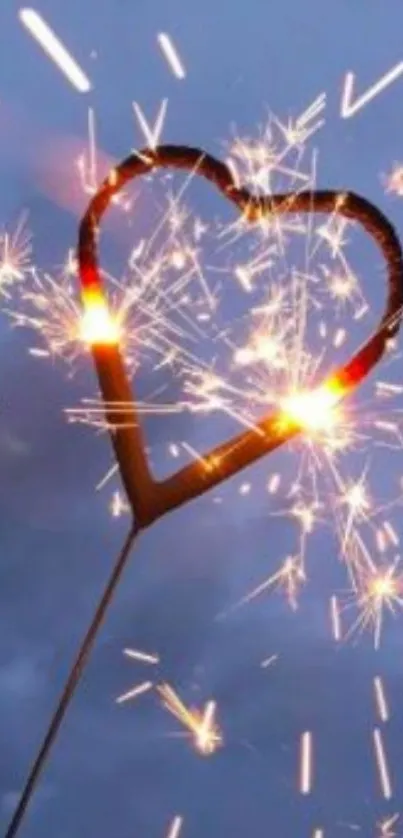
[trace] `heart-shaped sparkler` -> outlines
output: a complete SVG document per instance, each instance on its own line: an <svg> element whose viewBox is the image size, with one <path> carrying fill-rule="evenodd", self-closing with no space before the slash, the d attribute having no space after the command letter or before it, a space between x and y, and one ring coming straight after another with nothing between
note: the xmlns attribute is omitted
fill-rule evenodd
<svg viewBox="0 0 403 838"><path fill-rule="evenodd" d="M383 355L389 341L397 332L401 322L403 298L403 260L401 246L392 225L379 210L365 199L351 192L325 191L310 191L254 197L246 189L237 187L229 167L203 151L187 147L166 145L134 154L114 168L91 201L80 226L78 256L83 302L88 313L92 307L108 310L97 258L97 240L100 222L113 197L132 179L162 166L189 170L211 181L241 212L246 219L253 222L264 216L300 212L335 213L359 222L377 243L386 261L388 270L388 290L385 310L377 329L346 364L332 372L319 387L336 402L358 386ZM139 527L145 527L167 512L202 494L289 440L304 428L297 418L278 410L257 422L252 430L247 430L203 455L203 465L194 461L163 481L155 481L149 469L135 402L119 348L118 340L107 341L101 337L93 341L91 346L119 470L133 514Z"/></svg>
<svg viewBox="0 0 403 838"><path fill-rule="evenodd" d="M204 465L194 462L162 482L155 482L149 470L135 403L119 348L119 340L111 333L90 342L98 375L105 411L120 472L135 519L80 648L6 833L6 838L15 838L30 799L78 683L107 608L127 561L136 534L165 513L200 495L287 441L304 428L299 422L280 410L256 423L254 427L212 450L204 459ZM242 213L247 220L254 221L264 216L296 212L337 213L359 222L376 241L384 256L388 267L388 291L385 311L377 329L346 365L336 370L322 384L320 388L336 401L350 392L365 378L382 356L389 341L398 332L402 314L403 292L403 257L399 241L393 227L378 209L364 199L350 192L310 191L255 198L245 189L238 188L228 167L202 151L186 147L164 146L133 155L114 169L93 198L80 225L78 256L84 306L87 313L98 313L108 321L108 308L99 271L96 247L99 224L112 198L131 179L161 166L192 170L210 180Z"/></svg>

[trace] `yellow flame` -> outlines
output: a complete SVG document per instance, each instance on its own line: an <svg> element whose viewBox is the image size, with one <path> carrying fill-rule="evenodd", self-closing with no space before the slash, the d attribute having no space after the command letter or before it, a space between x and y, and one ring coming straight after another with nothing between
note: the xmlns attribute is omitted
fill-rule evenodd
<svg viewBox="0 0 403 838"><path fill-rule="evenodd" d="M106 302L100 293L92 291L84 293L84 310L80 325L80 335L82 340L90 346L99 345L114 345L119 343L120 335L120 329L116 318L111 315Z"/></svg>

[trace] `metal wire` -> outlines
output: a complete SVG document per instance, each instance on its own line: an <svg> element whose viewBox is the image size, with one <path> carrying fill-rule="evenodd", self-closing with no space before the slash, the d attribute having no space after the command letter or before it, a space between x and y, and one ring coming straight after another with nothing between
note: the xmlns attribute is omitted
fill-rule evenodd
<svg viewBox="0 0 403 838"><path fill-rule="evenodd" d="M4 838L14 838L20 826L55 739L83 672L109 604L124 570L135 540L140 528L134 523L117 558L111 575L102 595L90 625L83 639L75 660L72 666L59 701L30 772L18 804Z"/></svg>

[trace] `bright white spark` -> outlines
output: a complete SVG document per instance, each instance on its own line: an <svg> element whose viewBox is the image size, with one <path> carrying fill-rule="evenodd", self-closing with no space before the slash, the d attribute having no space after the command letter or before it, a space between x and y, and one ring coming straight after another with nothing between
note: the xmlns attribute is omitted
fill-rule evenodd
<svg viewBox="0 0 403 838"><path fill-rule="evenodd" d="M395 813L394 815L386 817L386 818L377 824L379 831L377 838L398 838L397 833L393 830L400 816L399 813Z"/></svg>
<svg viewBox="0 0 403 838"><path fill-rule="evenodd" d="M169 35L165 33L159 33L157 37L160 47L174 75L179 79L184 79L186 75L185 69L177 51L173 44Z"/></svg>
<svg viewBox="0 0 403 838"><path fill-rule="evenodd" d="M389 799L392 797L392 792L391 781L381 732L377 727L373 733L376 760L381 788L384 798Z"/></svg>
<svg viewBox="0 0 403 838"><path fill-rule="evenodd" d="M339 642L341 638L341 630L340 613L338 601L337 596L333 595L330 600L330 612L331 618L332 634L335 641Z"/></svg>
<svg viewBox="0 0 403 838"><path fill-rule="evenodd" d="M147 653L129 648L125 648L123 651L126 656L141 662L147 663L155 665L159 663L159 656Z"/></svg>
<svg viewBox="0 0 403 838"><path fill-rule="evenodd" d="M159 144L165 120L168 102L167 98L162 100L162 101L156 118L153 127L148 123L142 110L136 101L133 102L133 109L143 135L148 146L153 149Z"/></svg>
<svg viewBox="0 0 403 838"><path fill-rule="evenodd" d="M267 668L272 664L277 661L278 657L278 654L274 654L269 657L265 659L261 662L261 668Z"/></svg>
<svg viewBox="0 0 403 838"><path fill-rule="evenodd" d="M363 94L353 102L352 101L355 76L353 72L348 72L345 77L342 95L340 116L345 119L351 117L383 91L399 77L403 74L403 61L397 64L389 71L385 74Z"/></svg>
<svg viewBox="0 0 403 838"><path fill-rule="evenodd" d="M301 794L306 795L310 794L312 787L312 734L310 731L306 731L301 735L300 752L300 790Z"/></svg>
<svg viewBox="0 0 403 838"><path fill-rule="evenodd" d="M153 683L149 681L146 681L127 692L123 694L116 699L116 703L120 704L137 697L149 691L153 687Z"/></svg>
<svg viewBox="0 0 403 838"><path fill-rule="evenodd" d="M378 714L382 722L388 721L389 717L389 712L385 692L383 683L382 679L378 675L374 679L374 686L375 700Z"/></svg>
<svg viewBox="0 0 403 838"><path fill-rule="evenodd" d="M86 93L90 91L92 86L88 78L80 67L38 12L31 8L23 8L19 10L19 18L21 22L48 55L64 74L73 86L81 93Z"/></svg>
<svg viewBox="0 0 403 838"><path fill-rule="evenodd" d="M170 825L166 838L178 838L183 824L183 817L179 816L175 816Z"/></svg>

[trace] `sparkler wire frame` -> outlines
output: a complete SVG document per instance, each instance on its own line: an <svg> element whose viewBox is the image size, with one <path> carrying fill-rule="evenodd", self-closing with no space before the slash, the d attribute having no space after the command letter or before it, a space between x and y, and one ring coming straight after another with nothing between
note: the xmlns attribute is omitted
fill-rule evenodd
<svg viewBox="0 0 403 838"><path fill-rule="evenodd" d="M351 192L325 191L316 190L256 197L236 185L229 167L205 152L191 147L166 145L151 149L145 149L132 155L113 169L91 201L80 226L78 256L83 298L92 294L106 302L97 257L97 242L100 222L112 199L132 179L162 167L184 169L206 178L252 223L264 217L294 213L335 213L360 223L376 242L382 252L388 268L388 292L384 313L377 329L346 364L333 372L328 380L336 381L341 394L346 395L358 386L384 354L388 342L399 330L403 303L403 258L399 239L387 218L366 199ZM206 492L289 440L304 428L289 419L285 422L283 411L276 411L257 422L253 430L249 429L215 448L203 457L203 464L194 461L163 481L155 482L148 466L141 429L132 392L118 345L92 344L92 351L116 457L122 481L134 515L140 527L148 526L159 517Z"/></svg>
<svg viewBox="0 0 403 838"><path fill-rule="evenodd" d="M194 461L160 483L153 479L148 466L134 399L118 344L95 344L91 346L117 463L133 515L133 523L82 643L6 834L5 838L15 837L44 765L84 669L109 604L123 572L137 534L163 515L202 494L289 440L304 429L294 421L281 422L283 415L280 410L257 422L255 427L218 446L203 458L207 468ZM78 258L84 306L91 294L106 302L97 257L97 242L100 222L113 197L132 179L162 167L184 169L202 176L214 184L226 199L232 202L248 222L256 222L264 216L289 213L336 213L361 224L378 245L385 259L388 271L388 291L384 312L377 329L346 364L335 371L326 381L336 380L341 396L347 395L359 385L382 357L390 340L397 334L401 322L403 303L403 256L398 236L388 219L368 200L351 192L315 190L258 197L251 195L247 189L238 187L229 168L206 152L185 146L165 145L133 154L113 169L93 198L81 222L79 232ZM122 403L128 407L121 411Z"/></svg>

